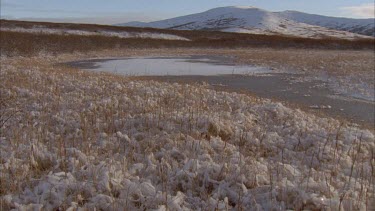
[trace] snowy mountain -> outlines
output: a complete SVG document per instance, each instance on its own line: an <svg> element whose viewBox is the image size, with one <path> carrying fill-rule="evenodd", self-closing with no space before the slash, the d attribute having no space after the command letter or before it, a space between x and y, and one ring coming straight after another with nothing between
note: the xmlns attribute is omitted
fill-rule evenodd
<svg viewBox="0 0 375 211"><path fill-rule="evenodd" d="M371 36L375 36L375 19L357 19L345 18L331 17L304 13L296 11L286 11L278 13L280 16L293 21L305 23L307 24L320 26L332 29L346 31Z"/></svg>
<svg viewBox="0 0 375 211"><path fill-rule="evenodd" d="M245 6L232 6L230 7L222 7L216 8L200 13L147 23L139 22L134 22L122 24L117 24L123 26L147 27L156 28L163 28L185 30L212 30L243 33L270 34L280 34L293 36L318 38L321 37L328 37L353 38L366 37L356 33L368 35L374 35L374 26L373 19L366 19L362 20L356 19L337 18L314 15L291 11L279 12L271 12L258 8Z"/></svg>

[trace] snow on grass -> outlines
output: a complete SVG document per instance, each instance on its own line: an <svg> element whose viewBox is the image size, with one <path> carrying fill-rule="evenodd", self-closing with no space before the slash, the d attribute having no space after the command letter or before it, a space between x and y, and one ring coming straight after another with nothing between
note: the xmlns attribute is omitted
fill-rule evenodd
<svg viewBox="0 0 375 211"><path fill-rule="evenodd" d="M28 28L16 27L12 28L4 27L0 27L1 31L21 32L25 33L46 34L69 35L95 36L104 36L124 38L142 38L155 39L176 40L189 41L189 39L180 36L169 34L160 33L138 32L131 32L99 31L88 31L82 30L60 29L46 28L40 27Z"/></svg>
<svg viewBox="0 0 375 211"><path fill-rule="evenodd" d="M40 209L50 210L54 209L73 210L80 208L110 210L215 210L257 210L286 209L367 210L374 197L374 134L370 131L349 126L333 119L322 118L266 100L257 99L242 94L221 92L208 89L206 85L186 85L163 83L151 81L135 81L129 78L106 74L72 70L48 65L48 58L44 58L43 62L30 59L3 59L1 75L2 119L9 114L13 114L1 129L0 154L1 203L2 209L17 209L21 210Z"/></svg>

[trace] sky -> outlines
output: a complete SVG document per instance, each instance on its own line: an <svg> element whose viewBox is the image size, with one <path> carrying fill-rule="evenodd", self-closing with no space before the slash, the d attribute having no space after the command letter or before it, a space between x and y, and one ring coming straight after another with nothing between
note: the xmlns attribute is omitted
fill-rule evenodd
<svg viewBox="0 0 375 211"><path fill-rule="evenodd" d="M271 11L276 11L293 10L310 13L330 16L356 18L375 18L374 9L375 5L373 0L172 0L105 0L7 0L0 0L1 5L1 18L10 19L32 20L58 22L70 22L87 23L110 24L123 23L133 21L152 21L165 19L200 12L217 7L228 6L252 6Z"/></svg>

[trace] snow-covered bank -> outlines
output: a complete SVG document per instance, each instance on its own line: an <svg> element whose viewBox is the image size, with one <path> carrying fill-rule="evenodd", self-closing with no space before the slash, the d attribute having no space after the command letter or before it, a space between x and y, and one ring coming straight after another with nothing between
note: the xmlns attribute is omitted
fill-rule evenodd
<svg viewBox="0 0 375 211"><path fill-rule="evenodd" d="M40 27L28 28L15 27L13 28L1 27L0 30L2 31L21 32L25 33L42 34L49 34L66 35L70 35L93 36L103 36L123 38L130 38L157 39L172 40L176 40L189 41L189 39L180 36L169 34L160 33L138 32L133 32L101 31L89 31L83 30L61 29L62 28L57 29Z"/></svg>
<svg viewBox="0 0 375 211"><path fill-rule="evenodd" d="M337 120L322 118L269 101L256 99L242 94L219 92L209 89L204 85L185 85L162 83L150 81L137 81L117 76L52 67L43 62L24 59L16 60L2 59L0 95L6 100L1 112L7 114L14 114L1 130L0 145L1 198L4 208L47 210L60 208L70 210L81 208L111 210L142 210L146 209L165 210L224 210L229 209L246 210L294 209L367 210L374 196L374 134L370 131L343 125Z"/></svg>

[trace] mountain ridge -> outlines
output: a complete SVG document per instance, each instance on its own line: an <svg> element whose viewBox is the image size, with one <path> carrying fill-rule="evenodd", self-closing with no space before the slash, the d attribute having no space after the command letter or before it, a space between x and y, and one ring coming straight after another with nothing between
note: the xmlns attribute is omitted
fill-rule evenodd
<svg viewBox="0 0 375 211"><path fill-rule="evenodd" d="M283 17L288 18L292 20L301 22L313 25L316 25L332 29L340 30L365 35L371 36L375 36L375 29L374 31L375 23L375 18L359 19L350 18L342 17L335 17L313 14L305 13L297 11L289 10L285 10L287 11L279 12ZM360 29L364 27L366 29Z"/></svg>
<svg viewBox="0 0 375 211"><path fill-rule="evenodd" d="M333 17L311 14L289 10L281 12L270 12L266 10L249 6L231 6L227 7L221 7L215 8L202 12L163 20L150 22L132 22L115 25L122 26L144 27L157 28L175 29L186 30L213 30L229 32L264 34L280 34L303 37L329 37L352 38L360 38L366 36L375 36L375 19L356 19Z"/></svg>

